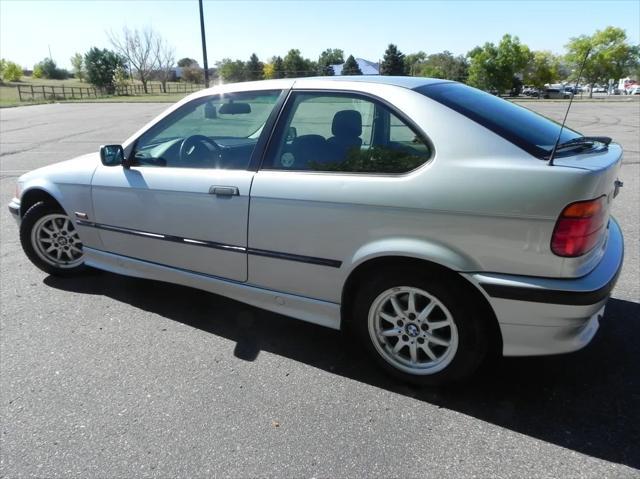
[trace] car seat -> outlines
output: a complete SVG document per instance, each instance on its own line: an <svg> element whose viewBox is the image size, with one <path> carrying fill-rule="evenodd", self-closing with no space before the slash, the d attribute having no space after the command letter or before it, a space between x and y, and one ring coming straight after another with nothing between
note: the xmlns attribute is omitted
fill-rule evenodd
<svg viewBox="0 0 640 479"><path fill-rule="evenodd" d="M333 150L334 161L345 161L348 150L353 148L360 149L362 142L360 136L362 133L362 117L359 111L353 110L342 110L335 113L332 123L332 136L327 141Z"/></svg>

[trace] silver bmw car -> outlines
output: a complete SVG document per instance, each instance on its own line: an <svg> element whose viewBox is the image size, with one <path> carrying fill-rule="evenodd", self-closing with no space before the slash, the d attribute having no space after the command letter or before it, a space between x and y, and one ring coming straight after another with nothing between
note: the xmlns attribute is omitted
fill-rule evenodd
<svg viewBox="0 0 640 479"><path fill-rule="evenodd" d="M197 92L167 110L120 145L105 145L97 152L21 175L9 209L20 224L20 239L27 257L47 274L73 275L88 266L121 274L181 284L220 294L255 306L331 328L351 330L375 362L398 378L420 384L437 384L464 380L491 354L514 356L565 353L585 347L595 335L623 261L623 240L619 226L608 212L618 191L622 149L606 137L586 137L519 106L458 83L420 78L362 76L274 80L226 85Z"/></svg>

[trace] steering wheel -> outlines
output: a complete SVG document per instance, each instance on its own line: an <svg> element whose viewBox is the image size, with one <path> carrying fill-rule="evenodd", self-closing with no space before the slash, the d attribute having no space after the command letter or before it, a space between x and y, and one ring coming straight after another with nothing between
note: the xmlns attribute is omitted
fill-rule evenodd
<svg viewBox="0 0 640 479"><path fill-rule="evenodd" d="M192 135L184 139L180 145L179 154L180 163L187 164L194 162L215 163L215 167L219 166L221 155L220 156L221 146L213 140L203 135ZM207 155L206 158L202 158L203 149Z"/></svg>

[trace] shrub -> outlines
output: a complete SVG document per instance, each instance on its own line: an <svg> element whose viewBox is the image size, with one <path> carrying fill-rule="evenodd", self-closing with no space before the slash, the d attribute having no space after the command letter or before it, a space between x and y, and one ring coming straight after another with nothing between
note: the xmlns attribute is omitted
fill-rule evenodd
<svg viewBox="0 0 640 479"><path fill-rule="evenodd" d="M39 79L44 77L44 72L42 67L40 64L36 64L34 67L33 72L32 74L33 78Z"/></svg>
<svg viewBox="0 0 640 479"><path fill-rule="evenodd" d="M129 83L129 76L127 70L123 66L119 65L115 69L112 80L113 84L116 89L124 90ZM122 92L118 92L116 93L122 94Z"/></svg>
<svg viewBox="0 0 640 479"><path fill-rule="evenodd" d="M19 81L22 75L22 68L14 62L8 61L4 59L0 59L0 80L7 81Z"/></svg>
<svg viewBox="0 0 640 479"><path fill-rule="evenodd" d="M17 64L8 60L3 66L2 73L2 79L6 81L14 82L15 81L19 81L22 75L22 68Z"/></svg>
<svg viewBox="0 0 640 479"><path fill-rule="evenodd" d="M185 82L201 84L204 83L204 70L196 65L194 66L183 67L181 78Z"/></svg>

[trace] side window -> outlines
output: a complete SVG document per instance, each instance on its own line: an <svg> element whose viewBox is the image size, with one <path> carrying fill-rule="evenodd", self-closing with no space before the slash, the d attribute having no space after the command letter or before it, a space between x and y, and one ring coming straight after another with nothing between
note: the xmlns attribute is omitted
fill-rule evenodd
<svg viewBox="0 0 640 479"><path fill-rule="evenodd" d="M190 168L246 169L263 128L282 91L263 91L218 95L196 99L186 104L159 122L141 136L136 143L134 155L134 164L140 166L156 166Z"/></svg>
<svg viewBox="0 0 640 479"><path fill-rule="evenodd" d="M416 168L431 158L431 150L421 137L385 106L377 101L356 94L330 93L295 93L291 99L275 141L271 143L263 168L283 170L370 173L404 173Z"/></svg>

